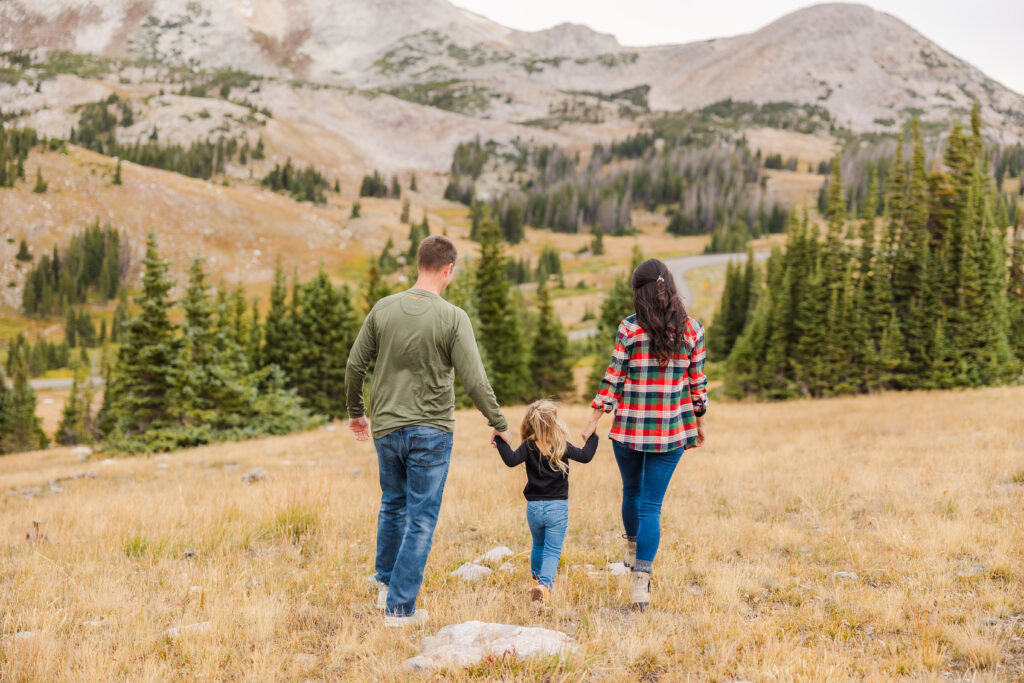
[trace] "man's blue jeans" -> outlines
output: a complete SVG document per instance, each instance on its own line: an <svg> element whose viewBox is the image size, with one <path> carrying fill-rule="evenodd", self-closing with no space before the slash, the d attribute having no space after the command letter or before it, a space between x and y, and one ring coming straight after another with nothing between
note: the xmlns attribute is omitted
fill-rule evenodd
<svg viewBox="0 0 1024 683"><path fill-rule="evenodd" d="M556 573L566 532L568 519L568 499L560 500L527 501L527 519L533 540L531 554L531 574L537 581L551 589Z"/></svg>
<svg viewBox="0 0 1024 683"><path fill-rule="evenodd" d="M621 474L623 484L622 517L626 536L636 538L636 571L651 572L660 542L660 521L662 502L671 478L684 451L682 447L672 451L658 453L638 451L613 440L613 452Z"/></svg>
<svg viewBox="0 0 1024 683"><path fill-rule="evenodd" d="M376 567L378 580L389 586L385 614L401 616L414 614L417 596L422 584L424 567L431 548L449 466L453 434L428 426L406 426L374 440L379 462L379 478L382 493L378 524Z"/></svg>

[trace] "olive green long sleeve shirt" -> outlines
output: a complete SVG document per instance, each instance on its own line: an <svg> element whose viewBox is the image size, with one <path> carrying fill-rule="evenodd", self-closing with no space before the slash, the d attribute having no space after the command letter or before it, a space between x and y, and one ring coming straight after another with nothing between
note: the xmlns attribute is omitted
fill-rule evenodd
<svg viewBox="0 0 1024 683"><path fill-rule="evenodd" d="M415 288L381 299L370 311L350 351L345 378L349 416L354 418L364 416L363 384L370 362L376 360L371 390L370 416L373 438L380 438L399 428L412 425L426 425L452 433L454 426L454 370L458 370L459 377L468 395L492 427L504 432L508 425L486 376L476 343L471 323L466 313L434 293Z"/></svg>

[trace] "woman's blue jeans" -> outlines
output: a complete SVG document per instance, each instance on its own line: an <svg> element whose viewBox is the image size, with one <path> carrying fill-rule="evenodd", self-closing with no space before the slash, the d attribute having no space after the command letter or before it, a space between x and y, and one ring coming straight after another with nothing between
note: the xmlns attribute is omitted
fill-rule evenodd
<svg viewBox="0 0 1024 683"><path fill-rule="evenodd" d="M622 517L626 536L636 538L636 571L651 572L660 541L660 522L662 502L671 478L684 451L683 447L668 452L650 452L638 451L613 440L613 452L621 474L623 484Z"/></svg>
<svg viewBox="0 0 1024 683"><path fill-rule="evenodd" d="M540 583L552 589L566 533L568 518L568 499L527 501L527 519L533 541L531 553L531 575Z"/></svg>

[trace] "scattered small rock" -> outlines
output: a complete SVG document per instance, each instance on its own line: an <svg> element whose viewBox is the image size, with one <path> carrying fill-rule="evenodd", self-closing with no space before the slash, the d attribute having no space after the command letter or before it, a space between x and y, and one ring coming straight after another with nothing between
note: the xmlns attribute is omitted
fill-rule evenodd
<svg viewBox="0 0 1024 683"><path fill-rule="evenodd" d="M76 446L70 450L70 455L78 458L79 462L85 461L93 454L93 450L90 446Z"/></svg>
<svg viewBox="0 0 1024 683"><path fill-rule="evenodd" d="M697 596L703 595L704 590L701 586L697 585L691 585L687 587L688 592L692 595Z"/></svg>
<svg viewBox="0 0 1024 683"><path fill-rule="evenodd" d="M107 626L107 622L104 620L87 620L82 622L83 627L96 630L104 628Z"/></svg>
<svg viewBox="0 0 1024 683"><path fill-rule="evenodd" d="M984 624L988 626L996 626L1001 622L997 617L988 616L983 619Z"/></svg>
<svg viewBox="0 0 1024 683"><path fill-rule="evenodd" d="M108 458L100 462L101 467L102 466L110 466L115 464L116 460L112 458Z"/></svg>
<svg viewBox="0 0 1024 683"><path fill-rule="evenodd" d="M609 563L607 566L607 570L610 574L615 576L622 575L626 575L630 573L630 569L621 562L617 562L615 563Z"/></svg>
<svg viewBox="0 0 1024 683"><path fill-rule="evenodd" d="M855 580L859 577L855 572L843 571L838 571L833 573L833 578L839 579L850 580Z"/></svg>
<svg viewBox="0 0 1024 683"><path fill-rule="evenodd" d="M161 463L157 464L157 469L162 469L160 470L167 469L169 467L167 463Z"/></svg>
<svg viewBox="0 0 1024 683"><path fill-rule="evenodd" d="M167 638L176 638L183 635L188 635L205 633L211 629L211 622L207 621L197 623L173 627L166 630L163 635Z"/></svg>
<svg viewBox="0 0 1024 683"><path fill-rule="evenodd" d="M190 586L189 593L192 594L197 594L202 593L203 590L201 586L197 585L192 585L194 586Z"/></svg>
<svg viewBox="0 0 1024 683"><path fill-rule="evenodd" d="M251 484L262 480L266 478L265 472L259 468L255 468L241 477L242 481L245 483Z"/></svg>
<svg viewBox="0 0 1024 683"><path fill-rule="evenodd" d="M514 573L514 566L511 562L505 561L501 566L497 570L505 573Z"/></svg>
<svg viewBox="0 0 1024 683"><path fill-rule="evenodd" d="M29 641L38 636L37 632L29 631L21 631L3 636L0 641L7 642Z"/></svg>
<svg viewBox="0 0 1024 683"><path fill-rule="evenodd" d="M987 569L985 565L977 564L970 569L957 572L957 578L969 578L984 574Z"/></svg>
<svg viewBox="0 0 1024 683"><path fill-rule="evenodd" d="M462 580L468 582L473 582L491 574L492 570L485 566L474 563L465 563L457 569L451 572L451 575L456 576Z"/></svg>
<svg viewBox="0 0 1024 683"><path fill-rule="evenodd" d="M477 564L484 563L497 564L503 561L506 557L510 557L514 554L512 550L505 546L497 546L479 557L473 562Z"/></svg>
<svg viewBox="0 0 1024 683"><path fill-rule="evenodd" d="M443 627L437 634L424 639L422 654L407 660L405 665L416 670L431 670L448 666L466 667L477 663L488 657L512 656L520 660L539 655L559 655L577 650L574 640L565 633L541 628L471 621Z"/></svg>

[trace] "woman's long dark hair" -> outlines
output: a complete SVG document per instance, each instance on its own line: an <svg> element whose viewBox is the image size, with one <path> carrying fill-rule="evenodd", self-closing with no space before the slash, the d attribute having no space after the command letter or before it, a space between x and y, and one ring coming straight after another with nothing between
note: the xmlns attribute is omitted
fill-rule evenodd
<svg viewBox="0 0 1024 683"><path fill-rule="evenodd" d="M638 324L645 330L651 341L651 350L662 367L666 366L685 343L684 333L688 316L683 303L677 291L673 277L663 262L657 259L648 259L639 265L633 273L631 283L634 296L634 308Z"/></svg>

